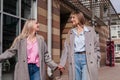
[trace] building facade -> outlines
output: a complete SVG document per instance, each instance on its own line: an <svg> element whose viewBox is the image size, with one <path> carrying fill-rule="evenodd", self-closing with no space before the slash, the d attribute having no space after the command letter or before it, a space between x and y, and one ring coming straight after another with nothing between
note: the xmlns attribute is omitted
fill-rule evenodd
<svg viewBox="0 0 120 80"><path fill-rule="evenodd" d="M116 56L116 57L120 57L120 27L119 20L114 20L112 21L111 30L111 40L114 41L114 52ZM118 53L119 56L117 56ZM118 23L118 24L117 25L117 23Z"/></svg>
<svg viewBox="0 0 120 80"><path fill-rule="evenodd" d="M0 0L0 53L4 52L4 51L10 47L12 43L16 36L20 34L21 31L26 20L30 18L34 18L37 19L40 24L40 30L39 34L40 34L45 37L46 42L48 43L48 38L47 36L48 28L47 24L48 20L48 15L47 17L48 11L48 1L46 0L8 0ZM52 46L51 51L53 58L55 62L58 62L60 57L60 24L60 7L58 1L56 0L55 1L53 0L52 5L52 12L51 10L52 15L51 20L52 26L51 30L52 30L51 36L52 41L51 44ZM8 60L7 60L1 64L0 65L0 71L1 75L0 76L0 80L13 80L13 76L15 64L17 60L17 58L16 56L12 58Z"/></svg>
<svg viewBox="0 0 120 80"><path fill-rule="evenodd" d="M39 34L43 36L44 36L45 40L46 41L48 45L49 51L51 53L53 60L57 63L59 63L60 58L64 43L64 41L68 32L72 27L71 23L70 22L70 13L76 9L76 7L72 2L72 5L67 3L70 1L77 1L75 0L51 0L51 4L50 4L48 0L6 0L0 0L0 53L4 52L4 51L10 47L15 37L20 34L21 31L25 22L28 18L33 18L37 19L40 24L40 30ZM95 24L94 26L98 36L100 45L100 51L102 56L101 61L101 66L104 65L105 65L106 55L106 42L109 36L109 28L104 22L99 19L104 17L103 16L102 14L105 14L100 11L101 10L102 10L100 6L99 6L96 8L97 12L95 18L96 21L94 22ZM0 80L13 80L13 76L15 64L17 60L17 57L10 58L12 59L7 60L0 65L1 69L0 67L1 76L0 74ZM93 27L92 22L93 17L91 13L91 6L84 7L89 4L84 5L80 5L78 9L82 12L83 12L87 20L86 25ZM86 0L84 1L90 2L90 0ZM48 25L50 21L50 23L52 24ZM85 0L81 0L79 1L83 1ZM81 2L82 4L85 2ZM51 5L51 8L50 7L49 5ZM48 31L51 30L50 32ZM98 1L100 0L96 0ZM49 11L50 9L50 13Z"/></svg>

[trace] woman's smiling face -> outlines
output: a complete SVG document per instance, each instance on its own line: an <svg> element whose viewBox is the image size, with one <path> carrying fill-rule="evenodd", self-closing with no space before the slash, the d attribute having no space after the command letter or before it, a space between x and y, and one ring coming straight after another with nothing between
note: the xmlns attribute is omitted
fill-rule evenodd
<svg viewBox="0 0 120 80"><path fill-rule="evenodd" d="M34 21L33 28L35 31L39 31L39 23L36 21Z"/></svg>
<svg viewBox="0 0 120 80"><path fill-rule="evenodd" d="M75 26L79 24L79 22L78 18L76 14L72 14L74 15L71 15L71 21L73 26Z"/></svg>

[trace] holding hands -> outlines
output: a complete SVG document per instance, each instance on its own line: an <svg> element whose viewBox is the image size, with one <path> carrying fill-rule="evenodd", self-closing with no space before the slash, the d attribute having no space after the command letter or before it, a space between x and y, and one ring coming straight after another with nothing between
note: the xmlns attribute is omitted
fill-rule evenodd
<svg viewBox="0 0 120 80"><path fill-rule="evenodd" d="M56 68L62 72L64 72L65 68L63 66L59 65L58 64L58 68Z"/></svg>

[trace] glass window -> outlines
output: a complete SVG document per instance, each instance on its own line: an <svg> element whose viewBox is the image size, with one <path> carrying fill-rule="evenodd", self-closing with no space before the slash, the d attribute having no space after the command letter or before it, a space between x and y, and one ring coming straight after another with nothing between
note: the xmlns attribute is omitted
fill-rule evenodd
<svg viewBox="0 0 120 80"><path fill-rule="evenodd" d="M33 0L22 0L21 7L21 17L26 18L30 18L31 16L31 1Z"/></svg>
<svg viewBox="0 0 120 80"><path fill-rule="evenodd" d="M18 0L3 0L3 11L14 15L18 15L19 11L18 13L19 9Z"/></svg>
<svg viewBox="0 0 120 80"><path fill-rule="evenodd" d="M111 30L116 30L116 27L111 27Z"/></svg>
<svg viewBox="0 0 120 80"><path fill-rule="evenodd" d="M21 29L22 31L25 21L25 20L21 20Z"/></svg>
<svg viewBox="0 0 120 80"><path fill-rule="evenodd" d="M11 44L16 36L18 35L18 28L19 30L18 25L19 19L9 16L5 15L3 15L3 51L7 49L11 46Z"/></svg>
<svg viewBox="0 0 120 80"><path fill-rule="evenodd" d="M118 31L118 36L120 39L120 31Z"/></svg>
<svg viewBox="0 0 120 80"><path fill-rule="evenodd" d="M19 34L22 29L25 22L27 18L37 18L37 7L36 0L4 0L0 0L0 9L4 11L2 13L0 10L0 42L2 41L2 46L1 43L0 44L0 53L4 52L6 49L10 48L10 47L12 44L16 36L19 35ZM14 68L16 63L17 57L18 56L16 56L12 58L3 62L2 65L2 69L0 68L2 71L2 73L0 76L3 75L2 76L2 78L0 77L0 79L1 80L15 80L13 79L14 77ZM1 7L1 3L3 6L4 7ZM3 5L1 2L3 1ZM21 6L21 7L18 6L22 5ZM22 16L19 16L20 15Z"/></svg>
<svg viewBox="0 0 120 80"><path fill-rule="evenodd" d="M1 0L0 1L0 12L1 10Z"/></svg>
<svg viewBox="0 0 120 80"><path fill-rule="evenodd" d="M118 30L120 30L120 26L118 26Z"/></svg>
<svg viewBox="0 0 120 80"><path fill-rule="evenodd" d="M1 43L2 39L1 41L2 35L1 24L1 13L0 15L0 55L2 52L2 41Z"/></svg>
<svg viewBox="0 0 120 80"><path fill-rule="evenodd" d="M117 38L117 36L112 36L112 38Z"/></svg>
<svg viewBox="0 0 120 80"><path fill-rule="evenodd" d="M95 2L98 2L98 0L95 0Z"/></svg>
<svg viewBox="0 0 120 80"><path fill-rule="evenodd" d="M9 47L13 44L12 43L17 35L18 35L18 31L19 27L18 29L19 26L18 25L19 19L6 15L3 15L3 53L6 49L11 48ZM5 61L2 65L3 66L2 69L3 72L1 73L3 73L2 76L3 76L2 79L3 80L13 80L13 77L9 78L9 79L6 77L4 76L6 76L6 72L10 72L9 75L10 73L12 77L13 75L14 69L16 61L16 57L14 57L10 59Z"/></svg>
<svg viewBox="0 0 120 80"><path fill-rule="evenodd" d="M120 51L120 44L117 44L117 51Z"/></svg>
<svg viewBox="0 0 120 80"><path fill-rule="evenodd" d="M114 44L114 49L116 52L116 44Z"/></svg>

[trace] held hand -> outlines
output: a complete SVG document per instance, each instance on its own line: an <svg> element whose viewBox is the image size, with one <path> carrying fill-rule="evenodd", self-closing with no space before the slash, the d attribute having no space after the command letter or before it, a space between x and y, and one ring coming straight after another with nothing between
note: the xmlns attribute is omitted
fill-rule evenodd
<svg viewBox="0 0 120 80"><path fill-rule="evenodd" d="M60 65L58 65L58 69L62 72L64 72L65 68Z"/></svg>

